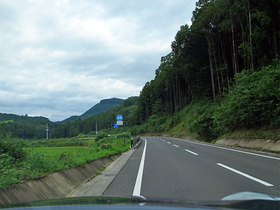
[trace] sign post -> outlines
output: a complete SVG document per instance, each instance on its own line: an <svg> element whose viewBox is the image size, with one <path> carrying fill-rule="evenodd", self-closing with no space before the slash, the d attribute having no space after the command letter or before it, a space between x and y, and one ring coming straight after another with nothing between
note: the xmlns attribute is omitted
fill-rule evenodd
<svg viewBox="0 0 280 210"><path fill-rule="evenodd" d="M125 128L123 120L123 116L121 115L119 115L116 117L117 121L117 125L119 126L123 126L124 130L124 147L125 145Z"/></svg>

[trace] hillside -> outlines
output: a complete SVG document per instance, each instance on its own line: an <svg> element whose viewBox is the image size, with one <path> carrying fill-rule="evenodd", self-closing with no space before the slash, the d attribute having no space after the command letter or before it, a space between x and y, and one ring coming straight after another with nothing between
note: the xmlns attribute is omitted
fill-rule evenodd
<svg viewBox="0 0 280 210"><path fill-rule="evenodd" d="M96 128L96 121L98 125L98 131L102 130L104 131L109 130L111 131L113 123L116 123L116 116L120 114L123 116L125 125L127 127L129 127L136 123L135 122L134 114L136 110L138 105L139 97L131 97L125 100L124 100L122 104L114 107L107 111L94 116L82 120L82 119L67 123L61 124L56 128L52 130L50 134L51 138L70 137L76 136L81 133L86 134L95 134ZM102 100L100 104L106 102L106 100Z"/></svg>
<svg viewBox="0 0 280 210"><path fill-rule="evenodd" d="M15 123L24 124L43 124L50 123L50 120L48 118L44 117L31 117L27 115L23 116L21 116L13 114L0 113L0 122L11 120L17 122Z"/></svg>
<svg viewBox="0 0 280 210"><path fill-rule="evenodd" d="M118 106L122 104L124 100L122 99L114 98L110 98L112 99L106 99L99 101L101 102L97 104L91 108L83 114L81 115L81 119L85 119L96 115L109 110L116 106Z"/></svg>
<svg viewBox="0 0 280 210"><path fill-rule="evenodd" d="M46 124L48 124L49 128L52 128L55 124L48 119L49 118L41 117L29 117L28 115L22 116L17 115L13 114L0 113L0 137L1 135L5 136L8 132L8 134L10 133L12 137L28 139L38 138L44 138L46 135Z"/></svg>
<svg viewBox="0 0 280 210"><path fill-rule="evenodd" d="M110 99L104 99L102 100L98 103L92 107L84 113L82 115L78 116L71 116L71 117L66 119L62 121L62 123L71 122L76 121L74 120L82 119L82 120L99 114L103 112L105 112L111 109L116 106L118 106L123 103L124 99L112 98Z"/></svg>
<svg viewBox="0 0 280 210"><path fill-rule="evenodd" d="M140 94L139 103L135 117L138 126L133 127L133 133L168 133L188 135L194 135L207 141L212 141L224 136L231 137L261 138L275 140L279 140L280 118L280 96L279 92L280 84L280 70L279 51L280 47L279 26L279 1L271 1L269 5L262 1L233 1L219 0L211 1L197 1L191 25L183 25L175 36L175 40L171 44L171 52L162 58L154 79L146 83Z"/></svg>

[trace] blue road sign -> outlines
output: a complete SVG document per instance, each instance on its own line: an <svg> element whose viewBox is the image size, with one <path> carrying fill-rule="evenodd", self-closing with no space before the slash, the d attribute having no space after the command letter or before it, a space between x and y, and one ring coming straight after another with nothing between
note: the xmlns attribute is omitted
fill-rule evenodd
<svg viewBox="0 0 280 210"><path fill-rule="evenodd" d="M119 121L122 121L123 120L123 116L122 115L119 115L115 118Z"/></svg>
<svg viewBox="0 0 280 210"><path fill-rule="evenodd" d="M115 122L113 125L114 128L119 128L119 124L118 126Z"/></svg>

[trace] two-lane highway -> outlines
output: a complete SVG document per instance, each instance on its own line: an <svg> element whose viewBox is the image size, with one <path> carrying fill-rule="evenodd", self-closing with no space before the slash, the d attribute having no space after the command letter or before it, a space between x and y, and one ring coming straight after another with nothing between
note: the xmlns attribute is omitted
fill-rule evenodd
<svg viewBox="0 0 280 210"><path fill-rule="evenodd" d="M133 154L103 194L113 196L130 196L134 195L141 196L148 198L159 198L167 200L180 200L195 201L220 200L224 197L234 193L248 191L280 195L280 157L276 156L221 147L216 145L165 137L145 137L141 145Z"/></svg>

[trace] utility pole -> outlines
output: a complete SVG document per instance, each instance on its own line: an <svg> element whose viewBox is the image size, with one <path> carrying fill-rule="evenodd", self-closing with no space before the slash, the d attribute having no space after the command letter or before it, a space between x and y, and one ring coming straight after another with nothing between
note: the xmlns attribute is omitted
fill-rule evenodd
<svg viewBox="0 0 280 210"><path fill-rule="evenodd" d="M125 145L125 126L123 121L124 134L124 147Z"/></svg>
<svg viewBox="0 0 280 210"><path fill-rule="evenodd" d="M48 138L49 127L48 129L48 124L46 124L46 138L48 141L49 136Z"/></svg>
<svg viewBox="0 0 280 210"><path fill-rule="evenodd" d="M98 133L97 128L97 120L96 123L96 137Z"/></svg>

